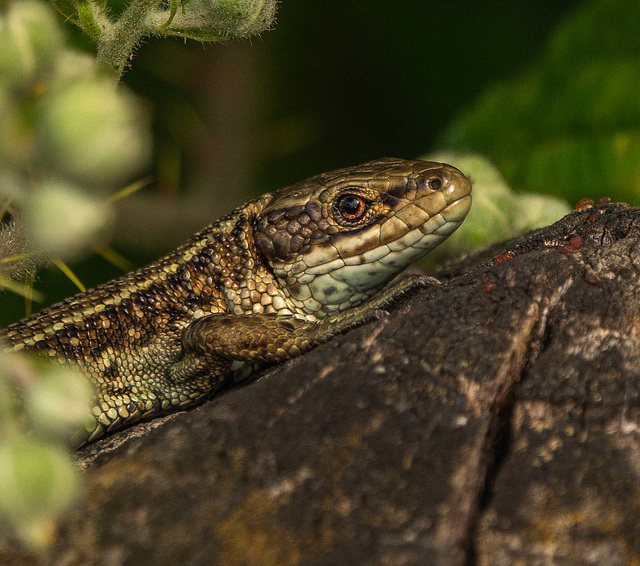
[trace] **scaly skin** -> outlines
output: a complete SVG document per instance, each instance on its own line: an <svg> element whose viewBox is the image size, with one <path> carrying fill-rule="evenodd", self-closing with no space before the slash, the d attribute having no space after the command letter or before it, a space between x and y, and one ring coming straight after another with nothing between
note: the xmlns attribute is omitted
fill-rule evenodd
<svg viewBox="0 0 640 566"><path fill-rule="evenodd" d="M76 364L94 385L98 396L93 411L95 421L81 441L91 441L124 426L196 404L217 391L231 379L233 362L277 362L299 355L339 333L377 317L381 308L407 289L425 282L425 278L404 279L389 285L402 270L446 238L463 220L471 206L470 183L458 170L447 165L427 162L384 159L320 175L274 193L264 195L218 220L169 255L144 268L55 305L0 332L0 338L15 350L35 351L64 363Z"/></svg>

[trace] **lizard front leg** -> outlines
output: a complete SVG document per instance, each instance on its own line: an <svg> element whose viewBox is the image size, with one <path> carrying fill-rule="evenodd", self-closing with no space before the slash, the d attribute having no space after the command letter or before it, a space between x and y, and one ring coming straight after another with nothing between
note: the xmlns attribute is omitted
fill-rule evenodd
<svg viewBox="0 0 640 566"><path fill-rule="evenodd" d="M295 317L271 314L242 315L214 314L196 320L185 329L182 339L183 356L172 368L172 378L178 380L187 379L210 370L219 374L229 369L233 361L273 363L296 357L339 334L370 321L378 319L385 314L382 309L412 289L438 283L433 277L415 276L403 279L379 293L367 302L355 308L329 316L320 321L307 321Z"/></svg>
<svg viewBox="0 0 640 566"><path fill-rule="evenodd" d="M308 321L290 316L267 314L246 315L212 314L195 320L184 329L181 338L181 353L175 361L158 363L154 371L148 368L144 379L123 385L119 380L102 383L99 388L99 402L93 410L97 421L88 438L78 436L76 444L94 440L125 425L157 416L198 403L214 394L229 381L233 362L258 363L276 363L298 356L350 329L380 318L386 314L382 309L412 289L438 283L433 278L416 276L403 279L388 287L360 306L327 317L320 321Z"/></svg>

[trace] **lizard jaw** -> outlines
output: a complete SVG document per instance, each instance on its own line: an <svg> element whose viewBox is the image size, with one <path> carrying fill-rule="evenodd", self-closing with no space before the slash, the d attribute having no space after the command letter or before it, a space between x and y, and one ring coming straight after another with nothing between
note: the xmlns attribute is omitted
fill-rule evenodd
<svg viewBox="0 0 640 566"><path fill-rule="evenodd" d="M365 253L335 260L310 268L298 278L295 290L305 309L319 317L338 311L346 310L368 299L413 262L419 259L442 242L459 227L468 212L471 202L470 194L450 204L424 224L407 232L398 238Z"/></svg>

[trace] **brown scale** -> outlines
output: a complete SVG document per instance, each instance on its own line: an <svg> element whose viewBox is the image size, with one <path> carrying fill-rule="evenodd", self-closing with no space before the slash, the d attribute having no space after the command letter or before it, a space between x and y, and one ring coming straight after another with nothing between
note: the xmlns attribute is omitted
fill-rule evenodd
<svg viewBox="0 0 640 566"><path fill-rule="evenodd" d="M34 351L79 367L95 386L94 424L79 441L92 440L128 424L189 406L207 398L230 380L232 362L272 363L296 356L350 328L379 316L378 309L424 279L406 279L389 288L390 277L383 281L373 280L362 299L353 296L348 310L319 318L310 312L318 302L295 297L304 290L303 279L309 270L346 243L363 252L370 248L369 236L397 213L406 215L406 206L416 206L419 227L442 211L445 191L458 224L468 211L470 186L462 174L450 166L426 162L386 159L322 174L272 194L266 194L218 220L169 255L144 268L55 305L0 332L0 339L15 350ZM398 224L398 237L402 236L403 224Z"/></svg>

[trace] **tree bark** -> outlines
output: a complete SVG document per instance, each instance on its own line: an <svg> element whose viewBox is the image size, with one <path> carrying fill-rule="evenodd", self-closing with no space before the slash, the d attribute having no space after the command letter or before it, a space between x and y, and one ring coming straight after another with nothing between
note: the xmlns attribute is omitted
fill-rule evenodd
<svg viewBox="0 0 640 566"><path fill-rule="evenodd" d="M422 291L395 306L388 317L342 336L304 356L263 372L257 380L232 390L194 410L135 427L84 449L77 457L86 470L86 499L64 519L46 564L202 564L278 566L297 565L395 565L630 564L640 560L640 210L620 205L599 205L578 210L552 226L494 246L452 263L438 275L444 283ZM0 562L28 558L6 549Z"/></svg>

